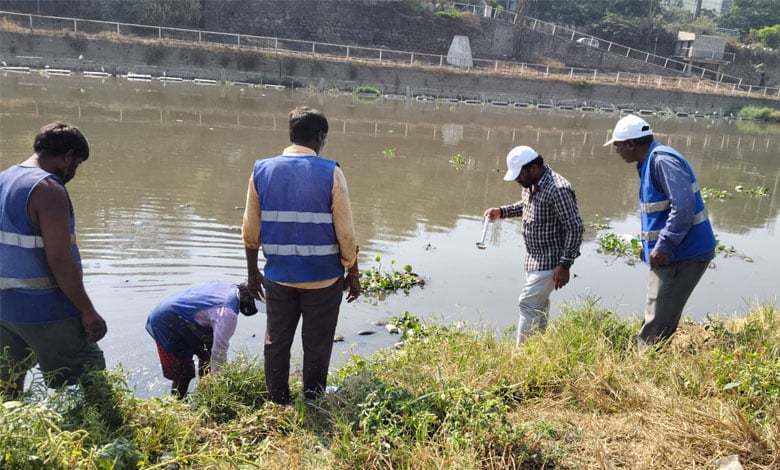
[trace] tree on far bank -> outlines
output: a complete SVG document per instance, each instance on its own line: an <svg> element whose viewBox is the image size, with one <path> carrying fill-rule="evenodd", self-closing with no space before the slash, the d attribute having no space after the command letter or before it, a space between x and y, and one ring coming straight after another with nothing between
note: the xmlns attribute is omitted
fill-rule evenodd
<svg viewBox="0 0 780 470"><path fill-rule="evenodd" d="M776 25L764 27L754 31L753 34L755 37L763 46L774 49L780 49L780 24L776 24Z"/></svg>
<svg viewBox="0 0 780 470"><path fill-rule="evenodd" d="M746 35L753 29L758 29L769 26L780 24L780 2L777 0L732 0L730 6L729 10L718 18L718 26L723 27L737 29L742 36Z"/></svg>

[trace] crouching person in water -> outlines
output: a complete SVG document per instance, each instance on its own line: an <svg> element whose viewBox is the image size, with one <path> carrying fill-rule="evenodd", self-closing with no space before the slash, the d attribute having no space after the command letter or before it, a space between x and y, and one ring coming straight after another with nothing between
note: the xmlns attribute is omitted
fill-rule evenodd
<svg viewBox="0 0 780 470"><path fill-rule="evenodd" d="M237 285L230 282L217 281L205 285L197 286L171 296L163 301L152 311L147 320L146 329L156 342L164 377L172 381L171 392L182 399L187 393L190 382L195 376L193 356L198 356L198 374L201 378L211 370L216 372L226 360L229 341L235 332L239 311L248 317L258 312L253 298L244 284Z"/></svg>

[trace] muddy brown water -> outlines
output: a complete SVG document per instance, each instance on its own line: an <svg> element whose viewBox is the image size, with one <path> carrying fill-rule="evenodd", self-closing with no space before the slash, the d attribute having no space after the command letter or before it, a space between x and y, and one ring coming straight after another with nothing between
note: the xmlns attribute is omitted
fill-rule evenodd
<svg viewBox="0 0 780 470"><path fill-rule="evenodd" d="M276 155L288 143L286 112L296 105L310 105L325 111L331 128L324 156L338 160L347 177L361 251L362 268L376 266L375 256L380 255L382 270L409 265L427 280L425 287L378 300L365 298L343 306L338 331L346 340L335 345L332 364L340 365L354 353L365 356L398 340L373 323L407 311L424 319L503 331L516 324L516 300L523 283L523 247L519 221L507 220L490 226L485 250L474 247L481 236L483 209L519 200L519 186L502 181L506 151L516 145L530 145L575 186L582 216L588 228L571 284L552 295L552 317L566 304L595 298L627 319L641 315L646 287L646 269L597 252L597 223L608 221L613 233L637 234L637 172L602 144L619 116L566 111L548 111L403 100L360 101L355 98L298 91L151 82L10 74L0 77L0 168L21 162L31 152L32 138L42 124L60 118L80 127L91 142L92 156L68 187L76 209L78 234L88 292L110 326L102 345L111 366L123 365L140 396L158 395L165 390L153 343L143 328L146 316L158 301L177 290L216 279L242 281L245 265L239 228L249 175L255 159ZM689 301L685 314L694 319L739 313L755 302L777 304L779 255L777 227L780 198L780 126L737 121L648 117L660 141L681 150L696 171L700 186L730 191L731 198L707 202L718 239L754 260L718 256ZM241 318L230 352L261 356L264 317ZM768 186L769 196L756 198L734 190L738 187ZM295 345L293 363L300 364L300 345ZM465 163L457 168L450 160L459 155ZM357 335L368 328L377 331L372 335Z"/></svg>

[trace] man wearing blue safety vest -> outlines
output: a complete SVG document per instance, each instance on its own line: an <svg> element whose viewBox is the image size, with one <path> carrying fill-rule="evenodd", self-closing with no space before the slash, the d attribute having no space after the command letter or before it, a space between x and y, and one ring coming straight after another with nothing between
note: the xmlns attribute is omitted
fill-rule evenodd
<svg viewBox="0 0 780 470"><path fill-rule="evenodd" d="M298 323L302 317L303 369L303 390L305 398L314 399L324 392L343 291L348 289L347 302L355 301L360 292L357 250L352 214L345 176L336 162L318 157L327 140L328 123L321 111L299 106L289 113L289 135L292 145L286 148L280 156L256 161L249 183L242 230L247 260L249 290L257 299L265 295L267 318L264 351L264 362L266 381L271 401L288 405L291 401L289 385L290 351ZM266 260L263 275L258 268L258 253L261 246Z"/></svg>
<svg viewBox="0 0 780 470"><path fill-rule="evenodd" d="M204 285L196 286L170 296L157 305L147 319L146 330L155 339L164 377L172 381L171 393L180 398L186 396L191 380L196 376L193 356L199 357L198 374L202 379L208 372L218 372L226 361L230 340L236 331L238 312L250 317L258 312L254 299L244 284L237 285L226 281L216 281Z"/></svg>
<svg viewBox="0 0 780 470"><path fill-rule="evenodd" d="M89 144L79 129L64 123L54 122L44 126L34 139L34 152L27 160L0 173L0 349L0 393L11 399L21 393L26 372L38 362L48 386L53 388L78 382L86 371L106 369L103 353L96 343L107 333L106 323L95 309L83 286L81 261L76 241L74 211L65 184L75 176L77 169L89 156Z"/></svg>
<svg viewBox="0 0 780 470"><path fill-rule="evenodd" d="M640 204L642 255L643 259L651 268L648 285L647 300L643 324L639 332L638 341L640 348L670 338L677 328L685 304L713 258L716 241L704 202L699 190L696 178L690 166L683 156L674 149L654 141L652 129L646 121L634 115L628 115L618 121L611 137L603 146L614 145L616 153L626 162L636 164L640 179L639 200Z"/></svg>

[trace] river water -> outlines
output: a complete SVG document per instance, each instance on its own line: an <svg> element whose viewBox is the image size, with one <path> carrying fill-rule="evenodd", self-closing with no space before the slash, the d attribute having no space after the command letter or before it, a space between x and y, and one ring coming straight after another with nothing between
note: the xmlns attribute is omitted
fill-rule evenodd
<svg viewBox="0 0 780 470"><path fill-rule="evenodd" d="M320 108L328 117L331 130L323 156L338 160L348 180L363 268L375 266L379 254L383 270L408 264L428 281L425 287L378 300L366 298L343 306L337 332L347 340L334 346L333 365L393 344L398 339L371 323L407 312L440 323L464 322L468 327L506 330L517 322L516 300L524 281L522 266L524 250L519 220L505 220L490 226L487 250L477 250L484 208L518 201L520 187L502 180L506 151L516 145L530 145L543 155L547 163L573 183L587 231L581 257L574 263L572 283L552 295L552 317L558 315L563 304L595 298L627 319L643 312L647 269L598 252L598 227L606 222L616 234L637 234L637 171L602 144L619 116L566 111L551 111L386 99L373 102L315 92L152 82L11 74L0 77L0 165L3 169L28 157L39 126L58 118L79 126L91 141L91 156L68 187L75 207L87 289L110 329L102 344L110 367L122 366L139 396L159 395L169 386L161 375L153 342L144 329L146 316L161 298L189 286L218 279L240 282L246 274L240 228L248 177L255 159L277 155L288 142L286 112L298 104ZM740 121L648 117L659 140L686 154L702 186L730 192L724 201L709 199L708 208L719 240L749 258L718 256L687 304L685 314L692 319L739 314L755 302L777 304L779 255L777 225L780 206L780 127ZM265 321L263 315L241 319L229 353L261 356ZM752 196L734 189L767 186L769 196ZM295 343L293 365L300 365L300 344ZM365 329L377 331L372 335L356 335ZM450 163L460 155L464 165Z"/></svg>

